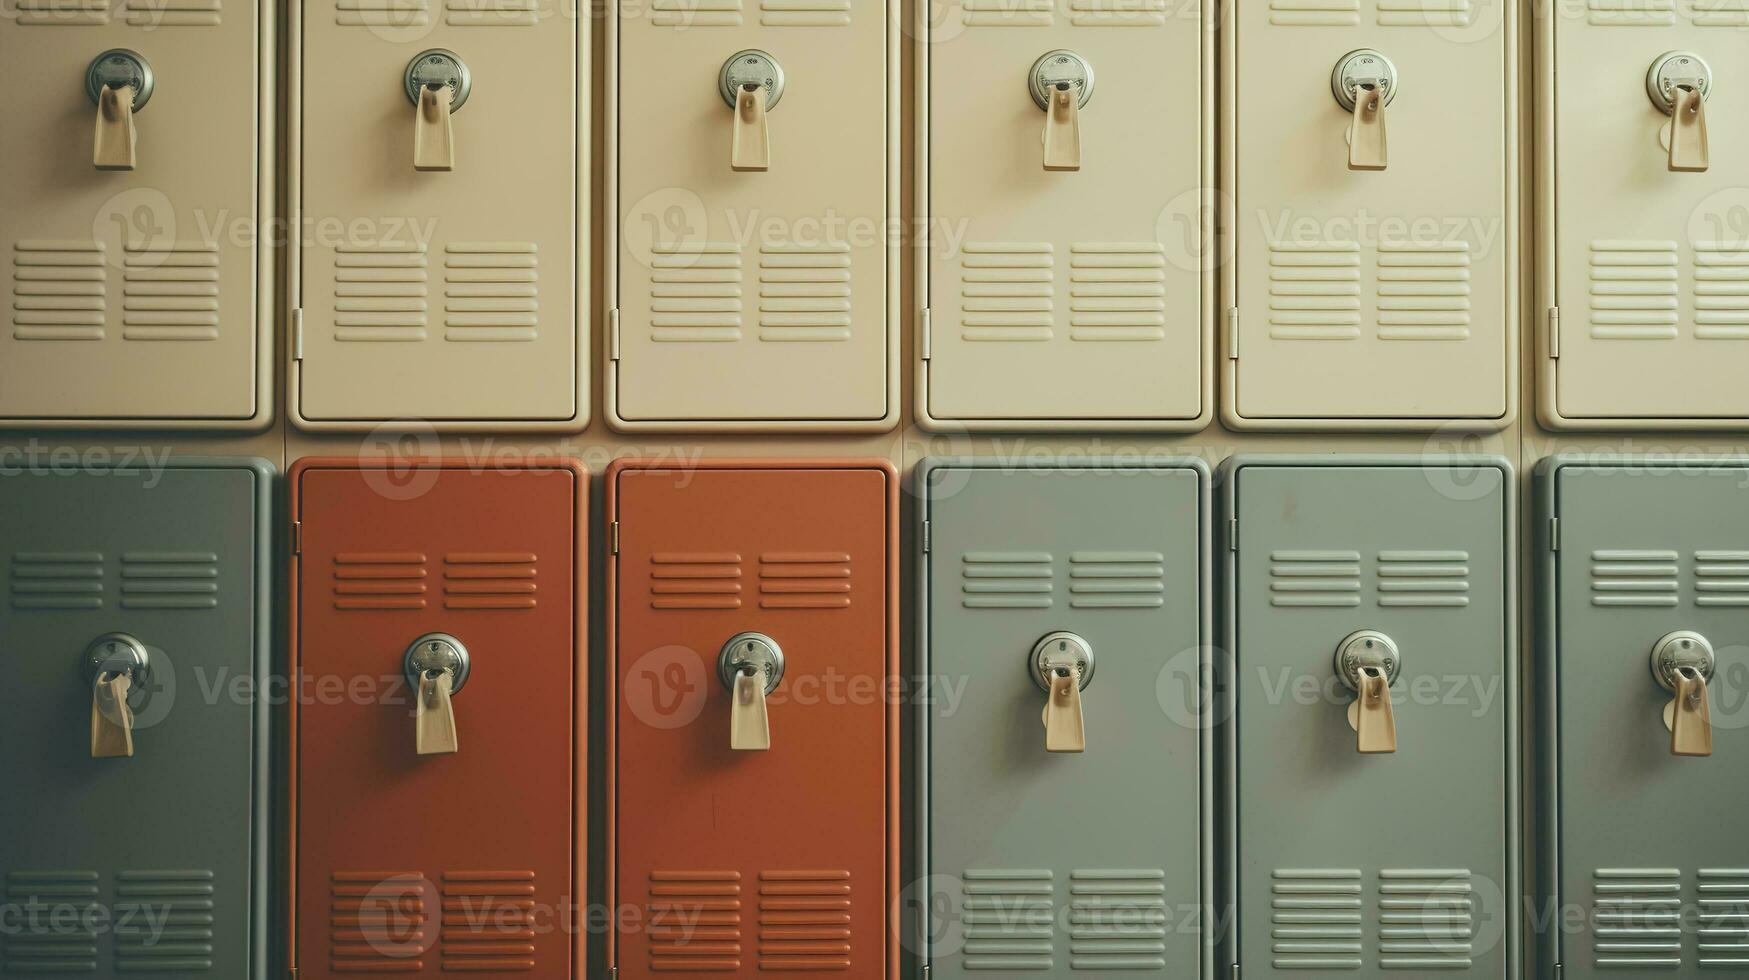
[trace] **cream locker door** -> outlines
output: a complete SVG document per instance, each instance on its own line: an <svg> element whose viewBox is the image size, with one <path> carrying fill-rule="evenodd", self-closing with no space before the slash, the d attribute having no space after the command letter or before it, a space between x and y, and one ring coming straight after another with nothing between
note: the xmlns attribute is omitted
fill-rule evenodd
<svg viewBox="0 0 1749 980"><path fill-rule="evenodd" d="M615 261L609 402L611 421L623 428L887 428L897 419L896 333L889 321L897 197L891 154L896 147L896 9L875 0L626 0L618 5L609 71L618 89L610 101L609 199L617 219L609 233ZM769 58L745 78L782 81L757 91L769 114L741 132L767 135L768 169L733 169L736 110L723 97L725 63L745 51Z"/></svg>
<svg viewBox="0 0 1749 980"><path fill-rule="evenodd" d="M0 424L258 428L268 421L271 265L256 247L273 193L262 160L271 161L272 79L272 5L245 0L18 0L0 18L0 57L11 86L0 104L0 241L6 267L0 274ZM98 69L98 88L141 82L132 99L114 98L106 167L128 167L127 121L133 122L132 169L99 169L95 134L99 110L86 86L91 65L112 48Z"/></svg>
<svg viewBox="0 0 1749 980"><path fill-rule="evenodd" d="M925 53L928 82L927 159L928 332L919 414L926 419L981 429L1000 425L1183 428L1203 425L1209 342L1200 243L1203 239L1205 73L1212 71L1212 51L1195 3L1175 10L1164 0L1063 0L1025 5L953 0L933 20ZM1042 137L1047 114L1036 102L1029 83L1037 60L1055 50L1068 50L1092 69L1093 85L1079 116L1079 170L1047 170ZM1042 69L1048 72L1081 71L1058 55Z"/></svg>
<svg viewBox="0 0 1749 980"><path fill-rule="evenodd" d="M1235 254L1224 406L1233 425L1261 427L1431 427L1460 419L1481 428L1502 425L1514 412L1517 325L1513 4L1480 0L1258 0L1237 5L1229 38L1230 120L1228 154ZM1375 160L1351 150L1347 136L1356 118L1335 98L1338 61L1367 48L1395 68L1384 111L1365 118L1362 136L1382 130ZM1378 79L1380 58L1356 57L1349 79Z"/></svg>
<svg viewBox="0 0 1749 980"><path fill-rule="evenodd" d="M1749 193L1743 183L1749 159L1749 133L1741 126L1749 99L1749 81L1737 69L1744 61L1749 9L1740 3L1661 0L1620 4L1595 0L1546 25L1554 56L1544 59L1542 168L1552 193L1544 198L1545 310L1555 306L1553 341L1540 351L1542 417L1555 426L1670 425L1717 427L1749 425L1749 392L1741 383L1749 364ZM1646 81L1653 63L1668 51L1695 54L1717 75L1703 106L1710 128L1710 165L1703 171L1673 171L1663 132L1671 120L1651 99ZM1678 61L1670 75L1689 73Z"/></svg>
<svg viewBox="0 0 1749 980"><path fill-rule="evenodd" d="M588 230L579 193L587 133L579 126L580 56L588 25L573 6L537 0L307 0L301 6L302 29L294 123L302 137L297 151L301 272L296 305L292 402L297 420L309 428L347 428L417 417L443 427L579 428L586 420L586 347L579 335L579 256ZM416 106L408 94L408 66L416 57L433 68L431 78L456 78L455 68L430 61L445 51L467 69L466 95L449 116L451 161L440 148L416 162ZM433 110L424 135L442 135L442 114Z"/></svg>

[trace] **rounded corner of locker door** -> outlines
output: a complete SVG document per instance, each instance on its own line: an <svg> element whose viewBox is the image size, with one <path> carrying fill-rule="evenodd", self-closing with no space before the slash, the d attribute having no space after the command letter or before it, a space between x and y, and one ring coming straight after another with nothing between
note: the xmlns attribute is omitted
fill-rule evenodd
<svg viewBox="0 0 1749 980"><path fill-rule="evenodd" d="M1749 469L1741 458L1692 458L1563 465L1552 495L1562 537L1549 580L1556 715L1550 747L1556 782L1556 836L1542 844L1560 857L1553 881L1557 908L1580 911L1558 938L1566 976L1588 980L1631 972L1696 977L1739 971L1749 935L1749 850L1738 835L1671 832L1674 800L1683 812L1733 812L1747 803L1742 780L1727 778L1719 767L1745 750L1744 679L1749 676L1749 625L1742 614L1749 571L1749 528L1741 505Z"/></svg>
<svg viewBox="0 0 1749 980"><path fill-rule="evenodd" d="M615 713L613 899L634 919L615 936L619 977L652 979L678 968L750 977L768 972L883 980L898 968L897 926L887 918L897 899L897 705L885 694L897 667L895 500L891 471L850 461L759 461L685 469L620 469L612 491L619 541L610 584Z"/></svg>
<svg viewBox="0 0 1749 980"><path fill-rule="evenodd" d="M268 513L257 471L242 461L203 460L152 467L89 468L76 473L23 467L0 477L0 557L9 598L0 608L0 647L9 675L0 695L0 737L10 799L29 803L0 808L0 868L11 920L0 941L0 969L29 976L52 970L106 978L151 972L267 979L269 722Z"/></svg>
<svg viewBox="0 0 1749 980"><path fill-rule="evenodd" d="M0 424L21 427L261 429L267 427L273 263L260 242L272 220L271 118L263 118L273 79L271 7L249 3L83 3L47 0L24 4L0 23L0 45L21 86L0 111L12 148L0 162L0 243L8 269L0 277L6 321L0 328Z"/></svg>
<svg viewBox="0 0 1749 980"><path fill-rule="evenodd" d="M579 431L587 422L589 384L588 319L587 16L533 0L494 4L469 0L410 0L406 4L345 0L336 7L306 10L300 24L304 69L293 74L299 164L293 210L300 236L295 257L298 336L290 374L297 419L302 428L347 430L412 419L439 430Z"/></svg>
<svg viewBox="0 0 1749 980"><path fill-rule="evenodd" d="M1516 417L1520 305L1516 82L1517 27L1512 5L1455 4L1413 9L1385 0L1305 7L1284 1L1240 6L1228 43L1235 68L1226 151L1243 166L1230 167L1235 225L1228 315L1235 319L1225 376L1227 412L1242 427L1265 429L1502 428Z"/></svg>
<svg viewBox="0 0 1749 980"><path fill-rule="evenodd" d="M1184 430L1206 425L1213 348L1211 267L1212 214L1204 185L1214 150L1206 137L1212 69L1205 23L1148 2L1134 5L969 4L929 30L926 108L918 124L929 191L924 231L927 332L922 380L929 415L943 423L977 429L1049 428Z"/></svg>
<svg viewBox="0 0 1749 980"><path fill-rule="evenodd" d="M1255 458L1236 474L1236 549L1230 554L1233 679L1232 754L1226 763L1235 825L1237 953L1246 972L1275 976L1306 970L1346 970L1373 977L1439 972L1507 980L1518 976L1517 677L1511 541L1514 486L1503 460L1436 466L1400 458Z"/></svg>
<svg viewBox="0 0 1749 980"><path fill-rule="evenodd" d="M789 429L886 431L899 422L898 274L902 258L892 231L898 220L898 10L896 4L843 0L799 5L767 0L727 0L702 6L635 0L616 9L614 56L619 79L611 112L618 135L608 165L618 332L611 384L617 420L626 429Z"/></svg>
<svg viewBox="0 0 1749 980"><path fill-rule="evenodd" d="M575 978L584 970L575 912L585 877L586 728L580 722L586 634L582 596L582 485L572 467L476 470L442 461L413 473L322 459L298 468L293 664L300 697L295 712L292 896L293 961L301 976L321 978L392 970L431 978L459 971Z"/></svg>
<svg viewBox="0 0 1749 980"><path fill-rule="evenodd" d="M933 468L925 498L930 542L920 582L924 684L919 832L929 845L921 875L928 888L925 956L937 978L1019 974L1066 978L1092 969L1124 976L1214 976L1202 929L1185 926L1211 911L1204 888L1214 869L1213 834L1204 805L1215 787L1202 678L1209 664L1205 471L1197 466L1059 468L1046 472L948 464Z"/></svg>

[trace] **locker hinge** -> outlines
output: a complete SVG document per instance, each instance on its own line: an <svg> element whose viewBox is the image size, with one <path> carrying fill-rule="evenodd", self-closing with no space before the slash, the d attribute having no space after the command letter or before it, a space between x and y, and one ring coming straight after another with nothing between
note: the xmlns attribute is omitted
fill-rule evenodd
<svg viewBox="0 0 1749 980"><path fill-rule="evenodd" d="M1552 359L1558 359L1560 355L1560 311L1558 306L1549 308L1547 318L1547 325L1548 335L1547 344L1548 356Z"/></svg>
<svg viewBox="0 0 1749 980"><path fill-rule="evenodd" d="M1564 964L1558 963L1554 965L1554 980L1563 980L1564 976Z"/></svg>
<svg viewBox="0 0 1749 980"><path fill-rule="evenodd" d="M290 321L292 341L292 347L291 356L294 361L300 361L304 359L304 317L302 308L294 308L290 314Z"/></svg>
<svg viewBox="0 0 1749 980"><path fill-rule="evenodd" d="M617 307L609 310L608 315L609 361L618 361L621 355L620 311Z"/></svg>
<svg viewBox="0 0 1749 980"><path fill-rule="evenodd" d="M618 521L611 522L610 533L610 540L611 554L618 556L620 552L620 525Z"/></svg>
<svg viewBox="0 0 1749 980"><path fill-rule="evenodd" d="M922 980L930 980L931 976L931 966L927 965L923 965L921 972L921 976Z"/></svg>
<svg viewBox="0 0 1749 980"><path fill-rule="evenodd" d="M1227 345L1228 359L1237 360L1239 356L1239 335L1240 315L1239 310L1236 306L1229 309L1227 315Z"/></svg>
<svg viewBox="0 0 1749 980"><path fill-rule="evenodd" d="M608 980L618 980L619 972L619 968L616 966L610 968L608 972Z"/></svg>
<svg viewBox="0 0 1749 980"><path fill-rule="evenodd" d="M1551 517L1549 520L1549 536L1551 551L1558 551L1560 547L1560 526L1558 517Z"/></svg>
<svg viewBox="0 0 1749 980"><path fill-rule="evenodd" d="M301 522L294 521L291 530L291 539L292 553L295 555L301 555L302 537L302 529Z"/></svg>
<svg viewBox="0 0 1749 980"><path fill-rule="evenodd" d="M930 308L925 307L921 310L919 325L919 356L921 360L930 360L932 353L932 321Z"/></svg>
<svg viewBox="0 0 1749 980"><path fill-rule="evenodd" d="M1240 964L1234 963L1231 969L1231 976L1230 980L1240 980L1241 972Z"/></svg>
<svg viewBox="0 0 1749 980"><path fill-rule="evenodd" d="M1239 550L1238 540L1239 536L1239 526L1238 519L1235 517L1229 519L1228 532L1229 551L1236 552Z"/></svg>
<svg viewBox="0 0 1749 980"><path fill-rule="evenodd" d="M931 523L928 519L922 522L920 538L921 544L921 551L926 554L930 552L931 546Z"/></svg>

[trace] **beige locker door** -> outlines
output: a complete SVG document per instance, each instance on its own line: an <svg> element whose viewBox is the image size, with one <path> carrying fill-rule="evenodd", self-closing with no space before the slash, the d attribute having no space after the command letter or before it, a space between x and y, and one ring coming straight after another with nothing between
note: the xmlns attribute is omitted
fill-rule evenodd
<svg viewBox="0 0 1749 980"><path fill-rule="evenodd" d="M1237 87L1229 165L1236 168L1234 219L1237 328L1224 403L1238 424L1302 423L1306 425L1435 424L1450 418L1501 422L1512 412L1512 358L1518 313L1513 286L1516 267L1512 166L1514 116L1509 71L1513 14L1485 0L1258 0L1237 5L1233 72ZM1347 52L1375 48L1394 64L1399 88L1383 114L1388 147L1385 170L1351 170L1347 134L1352 116L1333 97L1332 72Z"/></svg>
<svg viewBox="0 0 1749 980"><path fill-rule="evenodd" d="M318 426L415 417L439 422L562 426L579 424L587 410L580 393L578 304L579 184L578 65L587 22L574 8L535 0L310 0L302 7L301 110L302 357L296 374L298 417ZM468 69L472 90L452 117L454 170L417 171L414 158L415 107L405 91L406 68L414 56L431 48L452 51Z"/></svg>
<svg viewBox="0 0 1749 980"><path fill-rule="evenodd" d="M687 423L737 427L814 422L850 426L889 422L894 416L888 296L891 235L889 87L897 50L888 37L898 13L873 0L624 0L617 19L617 153L609 159L616 173L618 357L610 383L615 421L630 428ZM724 61L746 48L768 52L783 71L784 90L767 117L771 168L763 172L731 170L734 112L719 92Z"/></svg>
<svg viewBox="0 0 1749 980"><path fill-rule="evenodd" d="M10 86L0 105L0 247L5 248L4 325L0 329L0 421L34 420L251 426L265 423L269 410L263 368L268 353L259 298L272 284L263 280L255 243L262 231L259 109L263 96L260 52L273 27L250 0L22 0L0 17L0 54ZM99 170L94 164L95 105L86 92L87 68L98 54L117 47L137 53L152 72L152 91L136 115L134 170Z"/></svg>
<svg viewBox="0 0 1749 980"><path fill-rule="evenodd" d="M1561 82L1553 92L1553 171L1553 303L1560 308L1558 348L1543 351L1554 404L1542 406L1550 423L1614 420L1627 424L1744 421L1749 417L1749 393L1742 381L1749 368L1749 190L1744 187L1749 154L1744 108L1749 105L1749 80L1741 72L1749 10L1739 3L1652 2L1616 4L1595 1L1553 24L1554 60ZM1717 85L1708 97L1710 168L1703 172L1671 172L1660 132L1670 120L1649 98L1645 78L1655 59L1672 50L1695 52L1710 63Z"/></svg>
<svg viewBox="0 0 1749 980"><path fill-rule="evenodd" d="M1103 424L1193 422L1203 414L1203 382L1207 351L1202 265L1203 105L1206 34L1195 3L1178 9L1161 0L1089 0L1083 3L997 4L976 0L953 0L933 15L928 57L928 275L929 340L924 415L974 427L1002 422ZM1080 170L1045 170L1042 134L1046 117L1028 83L1036 60L1056 49L1070 50L1092 67L1093 91L1079 114Z"/></svg>

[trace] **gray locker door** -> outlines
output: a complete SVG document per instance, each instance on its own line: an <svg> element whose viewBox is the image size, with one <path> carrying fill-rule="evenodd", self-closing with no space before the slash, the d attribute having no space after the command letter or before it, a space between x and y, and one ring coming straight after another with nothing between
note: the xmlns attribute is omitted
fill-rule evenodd
<svg viewBox="0 0 1749 980"><path fill-rule="evenodd" d="M1243 464L1233 477L1237 523L1235 659L1239 961L1247 979L1343 969L1358 977L1450 976L1511 977L1506 918L1513 913L1509 854L1512 698L1506 554L1509 482L1502 463L1458 471L1408 465ZM1392 754L1360 754L1346 711L1355 696L1336 678L1333 656L1344 639L1359 630L1380 630L1398 647L1400 672L1391 689L1399 748Z"/></svg>
<svg viewBox="0 0 1749 980"><path fill-rule="evenodd" d="M1749 840L1740 829L1749 804L1749 732L1749 488L1749 470L1741 466L1560 467L1553 487L1561 531L1556 569L1561 905L1586 912L1561 939L1567 980L1634 974L1684 978L1749 974ZM1665 635L1678 630L1698 631L1712 645L1717 666L1709 690L1714 736L1712 757L1674 757L1661 713L1673 696L1653 679L1650 654Z"/></svg>
<svg viewBox="0 0 1749 980"><path fill-rule="evenodd" d="M6 774L0 818L0 887L15 916L0 933L0 974L264 978L259 936L258 821L266 819L256 795L261 745L254 687L265 676L265 652L258 643L260 571L257 552L266 472L239 466L60 473L26 472L0 479L0 556L9 595L0 611L0 657L7 679L0 687L0 767ZM131 635L148 649L152 680L136 704L133 757L91 758L91 694L81 657L93 639L117 631Z"/></svg>
<svg viewBox="0 0 1749 980"><path fill-rule="evenodd" d="M929 878L938 899L930 954L935 980L996 975L1190 978L1204 975L1199 939L1202 772L1199 732L1182 698L1168 710L1161 699L1172 669L1195 678L1203 640L1199 512L1206 480L1197 469L1005 471L943 466L928 476L928 672L934 683L928 720ZM1084 693L1086 753L1047 753L1041 717L1046 698L1028 670L1031 653L1042 637L1066 629L1085 639L1094 652L1094 670Z"/></svg>

